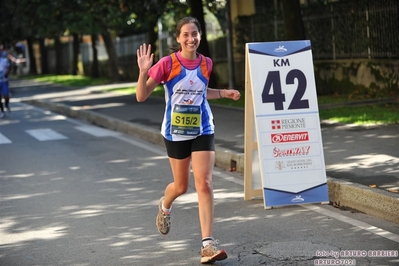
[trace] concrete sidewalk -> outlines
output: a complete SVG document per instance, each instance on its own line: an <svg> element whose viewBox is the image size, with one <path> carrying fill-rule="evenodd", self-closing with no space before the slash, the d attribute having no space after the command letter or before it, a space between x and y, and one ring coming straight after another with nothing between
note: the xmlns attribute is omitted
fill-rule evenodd
<svg viewBox="0 0 399 266"><path fill-rule="evenodd" d="M349 125L344 125L322 121L322 133L325 161L328 180L330 201L340 207L349 207L365 213L399 223L399 156L399 125L368 126L364 127ZM83 88L72 88L23 80L10 80L10 87L13 94L11 100L11 109L13 101L21 101L71 117L83 120L99 126L139 137L144 140L163 146L163 139L159 132L164 110L164 98L151 97L143 103L138 103L135 98L130 95L123 95L110 92L102 92L106 88L129 87L135 83L116 84ZM243 173L244 167L244 110L237 108L229 108L218 106L212 106L216 127L215 141L217 146L216 155L216 165L229 171L233 168L238 172Z"/></svg>

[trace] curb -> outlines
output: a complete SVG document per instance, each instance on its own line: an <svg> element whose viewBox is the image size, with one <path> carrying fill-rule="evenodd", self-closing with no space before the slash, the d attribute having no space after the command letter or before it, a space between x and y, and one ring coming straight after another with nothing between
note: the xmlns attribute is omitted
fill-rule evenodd
<svg viewBox="0 0 399 266"><path fill-rule="evenodd" d="M338 207L348 207L370 215L384 219L399 224L399 195L382 190L380 190L363 185L328 177L327 184L328 182L329 199L331 203Z"/></svg>
<svg viewBox="0 0 399 266"><path fill-rule="evenodd" d="M327 181L329 194L329 201L338 207L346 207L358 210L358 211L399 224L399 195L382 190L370 188L366 186L329 177L327 177ZM24 100L23 102L61 114L72 118L76 118L98 126L119 132L134 136L157 145L164 145L163 138L159 131L152 128L130 122L125 121L105 115L93 112L80 107L73 107L63 104L46 101L36 100ZM244 153L239 153L223 148L216 147L215 158L215 166L225 169L234 170L239 173L244 173Z"/></svg>

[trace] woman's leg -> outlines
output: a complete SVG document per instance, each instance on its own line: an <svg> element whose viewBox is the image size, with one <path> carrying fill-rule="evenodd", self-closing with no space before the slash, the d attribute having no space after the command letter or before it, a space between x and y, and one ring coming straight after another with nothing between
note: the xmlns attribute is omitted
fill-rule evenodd
<svg viewBox="0 0 399 266"><path fill-rule="evenodd" d="M174 181L167 186L165 190L164 201L163 203L165 208L170 209L174 200L179 196L183 194L187 191L189 185L190 165L190 157L183 159L177 159L169 157L169 159L172 170Z"/></svg>
<svg viewBox="0 0 399 266"><path fill-rule="evenodd" d="M198 196L199 217L200 221L201 228L202 238L208 237L212 237L213 226L214 212L214 203L213 192L212 175L215 157L215 151L197 151L192 153L192 167L194 175L195 185Z"/></svg>

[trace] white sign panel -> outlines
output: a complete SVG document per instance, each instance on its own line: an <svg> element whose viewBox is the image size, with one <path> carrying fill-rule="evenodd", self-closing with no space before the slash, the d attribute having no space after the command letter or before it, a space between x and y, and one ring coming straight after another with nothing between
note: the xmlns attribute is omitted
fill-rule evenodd
<svg viewBox="0 0 399 266"><path fill-rule="evenodd" d="M300 41L261 43L247 43L247 49L250 72L258 146L265 206L277 206L304 203L328 202L328 192L319 117L310 40Z"/></svg>

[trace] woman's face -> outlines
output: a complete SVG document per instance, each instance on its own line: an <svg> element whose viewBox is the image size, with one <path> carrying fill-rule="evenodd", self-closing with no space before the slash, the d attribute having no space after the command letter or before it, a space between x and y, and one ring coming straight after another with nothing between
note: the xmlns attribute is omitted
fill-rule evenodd
<svg viewBox="0 0 399 266"><path fill-rule="evenodd" d="M180 45L182 49L182 52L195 53L200 43L201 37L199 32L198 29L194 23L190 23L183 25L180 31L180 33L176 40Z"/></svg>

